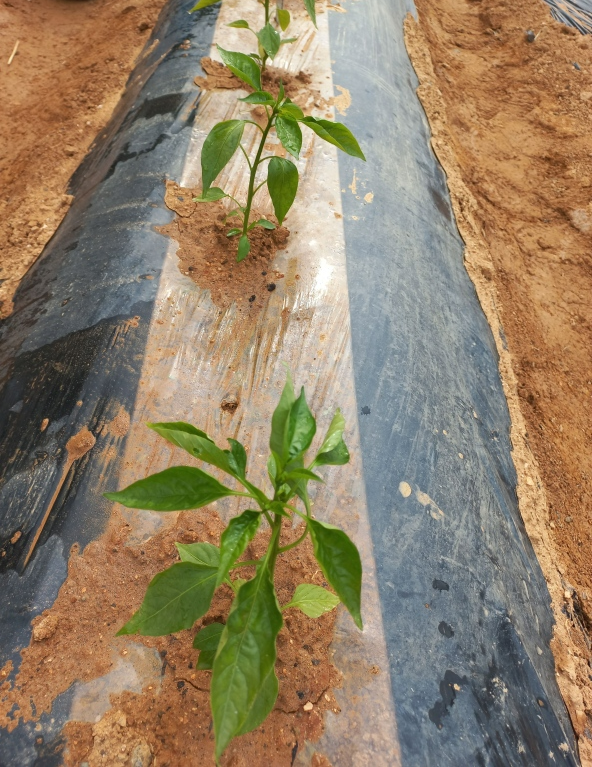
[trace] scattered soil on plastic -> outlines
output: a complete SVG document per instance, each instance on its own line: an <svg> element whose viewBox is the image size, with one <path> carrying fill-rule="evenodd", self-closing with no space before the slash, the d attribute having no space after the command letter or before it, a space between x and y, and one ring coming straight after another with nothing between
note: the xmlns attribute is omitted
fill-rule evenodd
<svg viewBox="0 0 592 767"><path fill-rule="evenodd" d="M225 221L228 211L221 202L209 203L193 203L193 198L200 194L200 190L185 189L172 182L167 182L165 201L167 207L177 213L177 217L172 223L157 229L180 243L177 252L180 271L191 278L200 288L210 290L213 302L220 308L225 308L235 301L241 312L253 313L263 308L277 281L284 278L284 274L274 269L272 264L278 250L286 247L289 231L284 227L268 230L258 227L250 232L251 252L240 264L236 262L238 237L228 238L226 233L236 225L236 217ZM251 217L252 222L263 217L255 210Z"/></svg>
<svg viewBox="0 0 592 767"><path fill-rule="evenodd" d="M592 151L589 138L592 121L592 39L552 20L548 6L536 0L516 4L497 0L417 0L420 28L408 17L406 42L421 83L418 92L432 125L433 146L446 171L460 231L467 244L467 264L495 333L513 421L525 425L512 435L523 515L553 595L557 623L554 647L561 689L578 735L583 764L592 764L592 681L589 673L592 615L592 271ZM512 363L503 370L508 347Z"/></svg>
<svg viewBox="0 0 592 767"><path fill-rule="evenodd" d="M12 312L12 298L21 278L39 255L66 213L72 199L67 193L68 182L97 135L109 120L139 53L147 41L165 0L40 0L33 4L27 0L5 0L0 6L0 102L2 106L0 125L0 247L2 255L0 266L0 318ZM18 39L18 51L9 67L7 62Z"/></svg>
<svg viewBox="0 0 592 767"><path fill-rule="evenodd" d="M268 67L263 74L262 81L263 88L274 95L278 93L280 80L283 84L286 95L295 101L305 87L307 95L311 93L309 86L311 82L310 76L302 71L295 75L287 71ZM242 89L246 86L242 81L230 72L223 64L208 57L203 57L200 64L207 77L195 77L194 83L203 90L228 89L233 90Z"/></svg>
<svg viewBox="0 0 592 767"><path fill-rule="evenodd" d="M100 677L131 658L138 643L159 653L156 673L143 679L142 692L111 691L98 721L72 721L65 726L66 745L64 764L74 767L85 761L91 766L119 764L149 765L154 758L157 764L213 764L213 737L208 695L211 672L195 670L198 652L192 648L193 637L204 624L225 620L232 601L232 590L224 585L217 591L208 614L192 629L167 637L115 637L116 632L139 606L149 582L156 573L179 560L174 542L208 541L216 544L224 527L212 509L180 513L175 522L138 547L125 545L130 529L115 512L110 527L102 538L88 545L82 555L74 548L69 561L69 574L52 609L34 619L34 641L22 653L22 662L15 680L7 681L0 688L0 725L12 730L20 718L32 722L51 709L52 701L77 681L99 680L89 698L95 702L100 696ZM330 689L339 685L339 674L330 661L335 612L311 620L295 609L284 612L284 627L279 636L276 670L281 686L275 709L262 726L232 743L221 762L226 766L290 765L304 739L312 742L321 736L325 710L340 711ZM288 603L298 583L309 582L326 586L308 542L279 556L276 572L276 583L280 604ZM260 533L245 552L246 560L263 555L269 531ZM282 543L294 541L301 531L285 528ZM253 576L253 567L239 571L242 577ZM1 671L4 679L12 673L11 665Z"/></svg>

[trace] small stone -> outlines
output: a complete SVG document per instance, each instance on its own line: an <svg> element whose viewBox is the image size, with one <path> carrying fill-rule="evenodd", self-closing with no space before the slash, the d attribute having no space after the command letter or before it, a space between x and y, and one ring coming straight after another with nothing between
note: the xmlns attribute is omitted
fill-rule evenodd
<svg viewBox="0 0 592 767"><path fill-rule="evenodd" d="M66 145L64 148L64 151L67 156L72 156L76 154L76 149L70 145Z"/></svg>
<svg viewBox="0 0 592 767"><path fill-rule="evenodd" d="M49 614L33 627L32 636L35 641L42 641L51 637L55 634L60 620L56 616Z"/></svg>
<svg viewBox="0 0 592 767"><path fill-rule="evenodd" d="M306 711L311 711L313 709L313 705L310 701L305 704L304 703L303 710Z"/></svg>
<svg viewBox="0 0 592 767"><path fill-rule="evenodd" d="M269 292L273 292L276 288L276 287L275 283L270 283L267 285L267 289Z"/></svg>
<svg viewBox="0 0 592 767"><path fill-rule="evenodd" d="M150 767L154 761L150 747L146 741L140 741L134 748L131 755L130 763L131 767Z"/></svg>
<svg viewBox="0 0 592 767"><path fill-rule="evenodd" d="M22 534L21 531L16 531L12 537L11 536L10 543L14 545L20 538Z"/></svg>
<svg viewBox="0 0 592 767"><path fill-rule="evenodd" d="M527 42L531 43L535 41L536 40L536 36L534 32L532 30L528 30L525 34L525 35Z"/></svg>
<svg viewBox="0 0 592 767"><path fill-rule="evenodd" d="M534 484L532 478L527 476L525 481L528 486L533 486Z"/></svg>
<svg viewBox="0 0 592 767"><path fill-rule="evenodd" d="M572 523L573 521L573 517L568 515L565 518L566 523Z"/></svg>

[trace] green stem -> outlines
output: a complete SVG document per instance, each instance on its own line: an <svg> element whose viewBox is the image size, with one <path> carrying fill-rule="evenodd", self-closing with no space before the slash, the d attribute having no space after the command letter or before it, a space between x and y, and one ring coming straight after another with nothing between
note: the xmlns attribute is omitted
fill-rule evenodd
<svg viewBox="0 0 592 767"><path fill-rule="evenodd" d="M270 11L269 4L270 6L269 0L265 0L264 4L265 12L265 27L269 23L270 19ZM262 73L265 69L265 67L268 57L265 51L263 51L262 62Z"/></svg>
<svg viewBox="0 0 592 767"><path fill-rule="evenodd" d="M308 533L308 528L309 527L305 526L305 530L303 534L295 541L278 549L278 553L282 553L298 546L306 537Z"/></svg>
<svg viewBox="0 0 592 767"><path fill-rule="evenodd" d="M251 168L247 198L247 203L244 215L243 226L243 236L247 236L250 215L254 194L254 188L257 169L261 161L261 157L268 134L272 126L272 123L275 116L277 107L275 105L271 115L268 120L267 126L263 131L260 144L258 150ZM268 8L268 0L267 1Z"/></svg>

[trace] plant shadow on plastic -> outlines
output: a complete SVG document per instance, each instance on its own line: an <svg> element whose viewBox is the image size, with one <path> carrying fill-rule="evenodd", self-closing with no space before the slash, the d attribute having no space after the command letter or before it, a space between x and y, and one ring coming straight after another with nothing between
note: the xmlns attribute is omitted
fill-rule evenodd
<svg viewBox="0 0 592 767"><path fill-rule="evenodd" d="M345 421L338 408L315 458L307 464L306 455L316 433L316 422L306 402L304 387L296 397L290 373L271 421L270 456L266 467L273 492L270 496L247 480L247 453L240 442L229 438L229 449L220 449L204 432L185 422L147 424L158 434L193 457L224 471L242 487L239 491L222 484L215 477L194 466L176 466L154 474L106 497L128 507L165 512L200 508L223 497L237 496L249 499L249 508L230 520L217 547L209 543L177 544L180 561L158 574L151 580L140 608L117 633L160 636L191 628L208 611L216 588L226 583L235 593L226 624L211 623L196 634L193 645L199 652L197 669L212 669L210 696L215 738L215 754L217 762L232 739L258 727L273 709L278 693L278 680L275 672L276 640L283 624L282 612L295 607L313 619L343 603L360 629L362 564L356 547L343 530L313 518L307 483L324 481L314 470L323 465L345 465L350 459L343 437ZM325 578L335 593L314 584L300 584L287 604L280 606L273 581L277 555L301 544L310 535L314 553ZM265 555L256 561L239 560L265 519L271 531ZM294 542L281 546L282 520L297 517L304 521L304 533ZM235 574L246 567L255 567L255 576L247 581Z"/></svg>

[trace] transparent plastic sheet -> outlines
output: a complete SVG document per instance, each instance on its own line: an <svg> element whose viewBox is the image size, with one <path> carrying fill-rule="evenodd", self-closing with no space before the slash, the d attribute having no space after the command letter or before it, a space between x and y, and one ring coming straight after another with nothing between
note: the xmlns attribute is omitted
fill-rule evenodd
<svg viewBox="0 0 592 767"><path fill-rule="evenodd" d="M302 14L294 13L300 44L283 48L277 63L294 73L304 68L326 102L340 89L343 119L362 142L369 164L350 160L307 134L301 157L299 197L287 223L294 234L273 265L285 275L254 322L246 321L234 305L220 312L207 292L179 272L175 245L152 228L171 219L163 205L165 173L186 187L199 184L199 148L212 125L236 111L236 92L203 92L197 110L191 81L213 40L238 51L248 44L241 32L223 26L237 15L227 4L209 9L198 19L187 17L188 3L171 2L155 35L162 39L130 81L130 92L104 143L85 161L74 180L75 206L17 296L16 314L6 323L1 362L6 381L2 396L2 442L7 469L0 490L2 535L5 549L0 634L4 662L29 643L31 618L51 605L66 574L67 551L100 535L110 508L99 495L169 465L169 448L147 435L144 422L183 417L218 439L237 435L254 457L266 454L268 421L283 382L282 362L288 362L298 384L305 383L313 411L322 419L341 405L348 423L347 439L354 460L348 469L330 469L314 500L320 516L346 528L361 548L364 564L364 634L359 634L344 613L339 618L333 648L344 686L335 692L342 713L327 713L321 744L300 744L295 764L304 767L317 747L338 767L353 765L576 764L573 734L554 680L550 642L552 619L545 583L519 518L505 407L491 335L462 264L462 244L453 222L444 177L429 148L429 132L415 93L416 82L402 41L405 4L374 0L320 13L316 35ZM88 715L77 706L81 691L73 688L56 700L51 716L42 716L43 748L36 746L33 722L1 735L3 765L59 764L61 726L71 717ZM92 721L109 707L108 693L123 689L125 669L86 685L85 694L104 690ZM126 511L134 539L139 542L168 522L159 515ZM96 435L97 445L69 467L64 445L84 427ZM98 428L123 407L132 415L128 437L115 439ZM233 191L245 188L244 167L238 157L219 181ZM236 507L220 501L215 509L226 519ZM27 566L23 567L40 524L44 527ZM106 466L102 457L114 445L118 459ZM239 405L233 414L220 407L230 397ZM193 41L190 51L178 48L186 37Z"/></svg>

